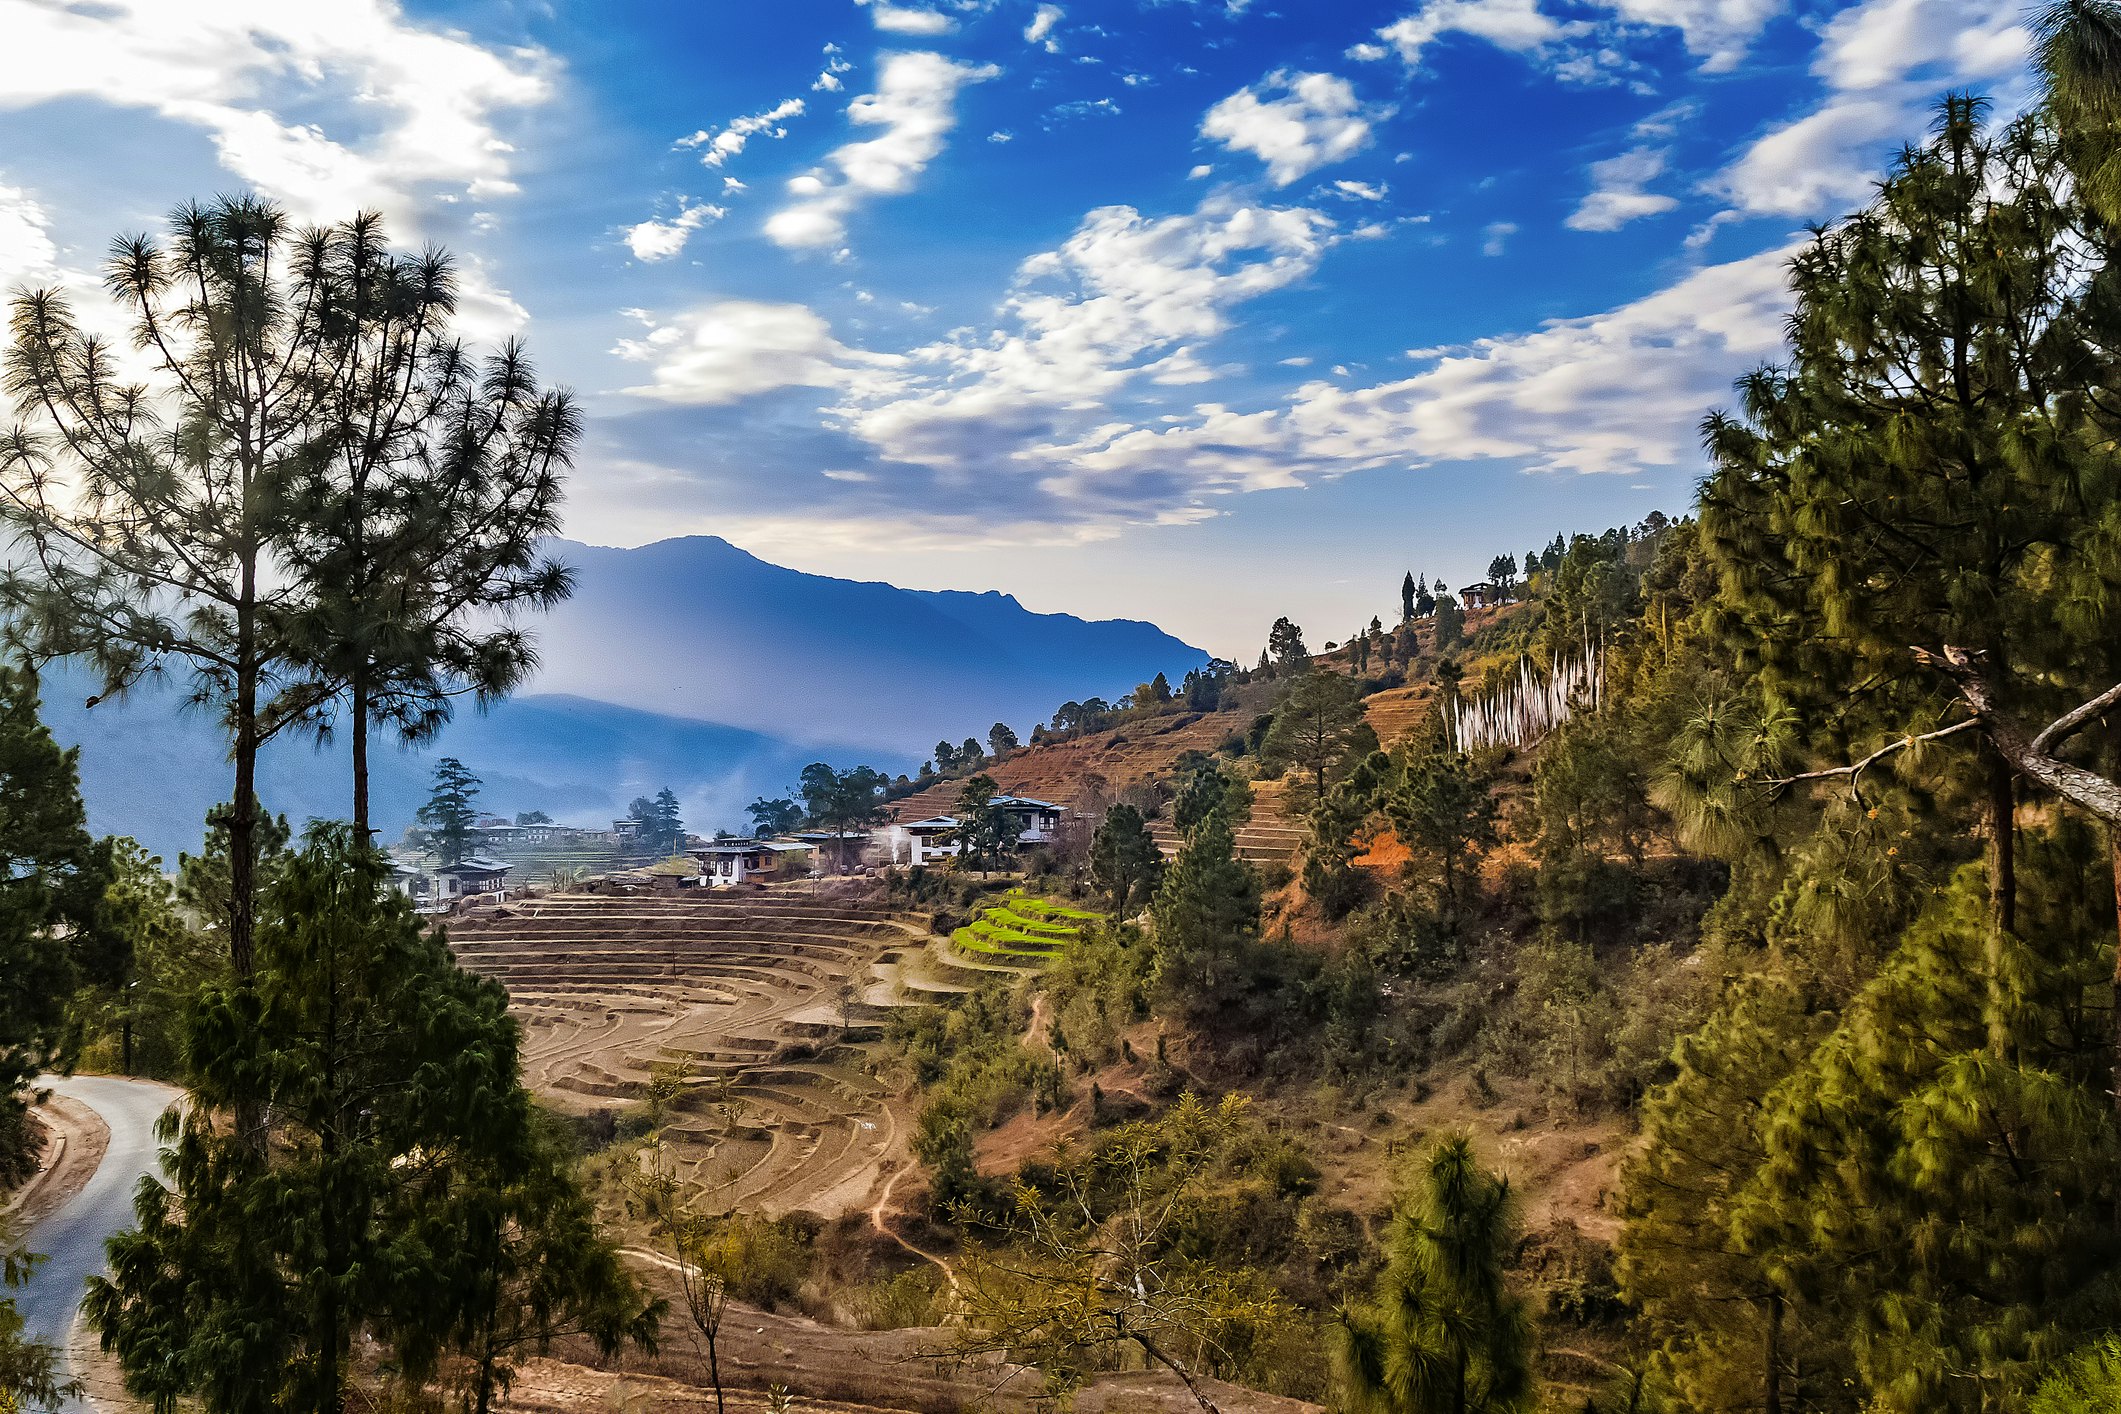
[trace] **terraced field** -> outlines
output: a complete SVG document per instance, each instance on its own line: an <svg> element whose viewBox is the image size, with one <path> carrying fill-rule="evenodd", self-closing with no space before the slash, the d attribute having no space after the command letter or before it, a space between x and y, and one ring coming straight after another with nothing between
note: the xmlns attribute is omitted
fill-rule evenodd
<svg viewBox="0 0 2121 1414"><path fill-rule="evenodd" d="M1287 786L1283 780L1253 782L1253 803L1249 819L1235 834L1235 853L1253 864L1288 863L1303 843L1303 826L1285 816L1284 808ZM1168 857L1175 857L1179 843L1176 831L1167 816L1149 822L1149 829L1161 852Z"/></svg>
<svg viewBox="0 0 2121 1414"><path fill-rule="evenodd" d="M1435 683L1419 683L1404 687L1384 690L1370 695L1364 702L1366 720L1376 733L1381 744L1388 748L1409 735L1428 720L1436 697Z"/></svg>
<svg viewBox="0 0 2121 1414"><path fill-rule="evenodd" d="M925 920L863 903L775 892L609 895L563 892L450 922L449 939L465 966L505 984L525 1029L525 1079L538 1093L575 1112L620 1108L638 1097L656 1066L675 1067L692 1085L676 1125L678 1162L715 1210L744 1208L773 1215L803 1209L831 1216L863 1206L887 1162L904 1158L904 1116L860 1064L890 1007L924 1004L969 989L991 974L1020 972L1028 965L1010 958L974 959L929 934Z"/></svg>
<svg viewBox="0 0 2121 1414"><path fill-rule="evenodd" d="M1083 927L1103 916L1097 913L1074 909L1014 890L1005 895L1000 903L984 909L971 923L952 932L952 946L976 960L1020 964L1043 964L1079 938Z"/></svg>

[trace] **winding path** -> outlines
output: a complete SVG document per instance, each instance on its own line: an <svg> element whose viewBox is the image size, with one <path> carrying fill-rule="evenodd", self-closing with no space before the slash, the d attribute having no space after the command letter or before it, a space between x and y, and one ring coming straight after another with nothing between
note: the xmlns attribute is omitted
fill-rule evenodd
<svg viewBox="0 0 2121 1414"><path fill-rule="evenodd" d="M27 1249L45 1256L25 1286L12 1294L29 1336L67 1349L70 1331L89 1277L105 1272L105 1239L133 1225L132 1198L141 1177L159 1170L159 1147L154 1132L156 1120L177 1097L178 1091L157 1083L101 1076L78 1076L42 1082L49 1088L89 1106L105 1121L110 1138L102 1161L83 1189L21 1235ZM77 1399L61 1407L69 1411L85 1410L88 1406Z"/></svg>

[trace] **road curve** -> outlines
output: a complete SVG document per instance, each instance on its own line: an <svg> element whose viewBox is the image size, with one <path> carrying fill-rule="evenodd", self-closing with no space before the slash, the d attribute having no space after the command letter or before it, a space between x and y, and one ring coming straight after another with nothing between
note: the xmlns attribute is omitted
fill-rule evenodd
<svg viewBox="0 0 2121 1414"><path fill-rule="evenodd" d="M98 1168L80 1191L20 1236L28 1250L46 1255L24 1288L11 1293L30 1337L65 1348L89 1276L105 1272L105 1239L133 1225L132 1198L140 1178L160 1168L154 1122L178 1096L178 1091L158 1083L101 1076L77 1076L60 1079L48 1078L38 1083L95 1109L109 1129L109 1144ZM87 1407L76 1400L62 1408L79 1410Z"/></svg>

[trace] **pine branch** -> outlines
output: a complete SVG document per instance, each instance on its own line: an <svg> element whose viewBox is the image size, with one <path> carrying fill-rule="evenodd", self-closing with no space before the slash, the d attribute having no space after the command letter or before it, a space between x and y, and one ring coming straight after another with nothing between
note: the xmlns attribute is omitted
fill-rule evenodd
<svg viewBox="0 0 2121 1414"><path fill-rule="evenodd" d="M1850 778L1852 791L1864 771L1881 760L1914 746L1949 737L1982 724L1978 718L1970 718L1943 728L1922 734L1903 736L1854 763L1822 770L1766 779L1762 784L1777 788L1805 782L1842 777Z"/></svg>
<svg viewBox="0 0 2121 1414"><path fill-rule="evenodd" d="M2121 784L2055 756L2054 751L2063 741L2097 716L2121 703L2121 683L2105 691L2032 734L1998 710L1994 685L1976 664L1980 655L1947 644L1940 654L1916 647L1916 659L1950 678L1997 750L2023 775L2111 824L2121 825Z"/></svg>

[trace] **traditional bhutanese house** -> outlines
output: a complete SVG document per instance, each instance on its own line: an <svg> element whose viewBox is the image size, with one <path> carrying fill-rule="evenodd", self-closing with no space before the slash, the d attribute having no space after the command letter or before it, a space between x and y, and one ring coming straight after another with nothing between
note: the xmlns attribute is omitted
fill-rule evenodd
<svg viewBox="0 0 2121 1414"><path fill-rule="evenodd" d="M960 825L959 818L947 815L893 825L890 838L893 863L924 865L955 856L960 850L954 836ZM1015 818L1018 826L1017 845L1021 847L1049 844L1055 838L1064 808L1050 802L1014 795L996 795L993 804Z"/></svg>
<svg viewBox="0 0 2121 1414"><path fill-rule="evenodd" d="M1471 609L1489 607L1500 603L1502 599L1501 592L1492 582L1482 582L1462 587L1457 594L1462 608Z"/></svg>
<svg viewBox="0 0 2121 1414"><path fill-rule="evenodd" d="M490 897L497 902L505 900L507 885L506 878L511 866L505 862L472 855L459 863L443 865L434 871L437 901L445 905L468 899Z"/></svg>
<svg viewBox="0 0 2121 1414"><path fill-rule="evenodd" d="M731 886L778 873L781 854L770 846L755 840L720 840L687 850L687 854L702 865L702 885L722 887Z"/></svg>
<svg viewBox="0 0 2121 1414"><path fill-rule="evenodd" d="M1013 795L997 795L992 803L1017 818L1020 826L1018 841L1019 845L1041 845L1051 842L1057 832L1063 807L1037 799Z"/></svg>
<svg viewBox="0 0 2121 1414"><path fill-rule="evenodd" d="M939 816L923 820L894 824L891 833L892 862L920 866L954 856L960 851L954 837L960 823L955 817Z"/></svg>

